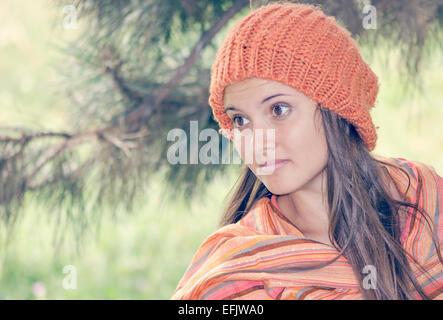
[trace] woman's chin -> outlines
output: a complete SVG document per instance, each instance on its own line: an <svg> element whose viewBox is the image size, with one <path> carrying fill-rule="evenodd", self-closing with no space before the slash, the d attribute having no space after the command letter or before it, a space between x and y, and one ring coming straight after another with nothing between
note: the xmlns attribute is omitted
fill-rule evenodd
<svg viewBox="0 0 443 320"><path fill-rule="evenodd" d="M291 193L294 191L294 187L292 186L287 186L278 181L270 181L266 179L264 180L262 180L262 182L271 193L277 195L283 195Z"/></svg>

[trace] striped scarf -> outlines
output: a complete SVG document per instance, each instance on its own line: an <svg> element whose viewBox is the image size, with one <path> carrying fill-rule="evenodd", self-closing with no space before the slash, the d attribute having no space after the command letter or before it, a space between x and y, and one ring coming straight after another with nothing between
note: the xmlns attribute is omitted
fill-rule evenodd
<svg viewBox="0 0 443 320"><path fill-rule="evenodd" d="M323 268L305 271L294 271L294 268L329 261L338 255L338 251L334 247L308 239L282 214L277 205L275 194L270 198L262 198L257 201L251 210L236 223L224 226L208 237L200 246L170 299L244 299L257 300L280 299L363 299L363 295L353 269L344 255ZM443 299L443 268L439 261L429 230L423 217L414 213L411 207L401 234L400 241L407 252L411 254L424 267L428 274L424 274L408 257L411 267L418 282L432 299ZM384 158L376 157L404 168L410 176L411 184L406 195L408 201L415 203L419 197L419 204L430 216L441 245L443 237L443 180L432 167L416 161L412 162L402 158ZM408 180L402 172L386 166L401 192L404 193L408 187ZM418 175L422 177L422 192L417 196ZM430 282L429 276L436 280Z"/></svg>

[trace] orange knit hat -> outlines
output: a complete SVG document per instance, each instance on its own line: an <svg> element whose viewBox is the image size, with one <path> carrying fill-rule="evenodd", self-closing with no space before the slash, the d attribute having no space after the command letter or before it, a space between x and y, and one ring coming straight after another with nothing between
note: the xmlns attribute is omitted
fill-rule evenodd
<svg viewBox="0 0 443 320"><path fill-rule="evenodd" d="M338 25L333 17L328 17L321 11L309 5L288 3L274 3L260 7L236 23L218 50L211 71L211 78L209 104L212 108L213 114L222 129L233 129L232 121L224 111L223 95L225 87L232 83L253 77L277 81L294 88L355 125L358 133L370 151L374 150L377 137L376 131L368 110L374 105L378 91L377 77L363 60L356 43L351 37L350 32Z"/></svg>

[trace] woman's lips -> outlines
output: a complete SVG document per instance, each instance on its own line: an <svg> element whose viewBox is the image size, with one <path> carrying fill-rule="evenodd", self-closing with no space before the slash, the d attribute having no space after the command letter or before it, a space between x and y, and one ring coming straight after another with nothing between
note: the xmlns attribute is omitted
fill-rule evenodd
<svg viewBox="0 0 443 320"><path fill-rule="evenodd" d="M262 170L277 170L277 169L282 167L287 164L290 160L284 159L277 159L274 161L268 161L261 165L259 165L259 168Z"/></svg>

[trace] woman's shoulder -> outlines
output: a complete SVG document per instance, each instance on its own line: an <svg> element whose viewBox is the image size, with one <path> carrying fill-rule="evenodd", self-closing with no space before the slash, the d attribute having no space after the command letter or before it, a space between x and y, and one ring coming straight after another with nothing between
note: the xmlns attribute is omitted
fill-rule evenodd
<svg viewBox="0 0 443 320"><path fill-rule="evenodd" d="M268 201L265 199L259 199L243 218L237 222L226 225L220 227L206 238L200 245L193 257L186 271L173 294L172 299L195 298L204 296L201 290L206 290L207 283L208 279L213 279L219 271L225 268L229 269L232 257L237 256L246 250L247 252L254 244L269 240L273 236L264 234L257 231L250 219L251 214L256 214L261 209L261 205Z"/></svg>
<svg viewBox="0 0 443 320"><path fill-rule="evenodd" d="M431 255L432 247L432 235L427 231L428 221L432 227L433 231L437 233L440 243L443 239L443 179L437 172L433 166L424 162L416 160L412 160L399 157L378 157L378 159L391 164L403 170L398 170L388 165L386 167L396 184L399 191L404 195L407 201L420 207L426 213L427 219L422 215L417 215L415 210L408 209L409 214L406 220L402 222L402 234L401 238L406 250L412 254L422 262L425 262Z"/></svg>
<svg viewBox="0 0 443 320"><path fill-rule="evenodd" d="M390 164L397 168L401 168L405 170L409 175L412 179L418 179L418 174L427 174L438 175L433 165L423 162L418 160L406 159L402 157L385 157L378 155L372 155L375 159L388 164L389 165L383 165L389 170L393 168Z"/></svg>
<svg viewBox="0 0 443 320"><path fill-rule="evenodd" d="M432 165L416 160L412 160L399 157L387 157L375 156L374 158L381 161L383 167L386 168L395 184L396 188L392 188L392 184L388 183L393 196L398 201L396 191L402 194L406 201L415 203L422 198L422 205L426 206L425 210L439 211L443 210L441 203L443 200L443 179L436 171Z"/></svg>
<svg viewBox="0 0 443 320"><path fill-rule="evenodd" d="M442 192L443 184L443 180L436 171L434 167L430 164L417 160L406 159L401 157L391 157L373 156L387 171L395 183L398 191L402 194L406 196L406 200L413 201L417 194L417 189L420 188L422 193L431 194L435 194ZM390 189L393 191L393 196L398 200L394 189Z"/></svg>

